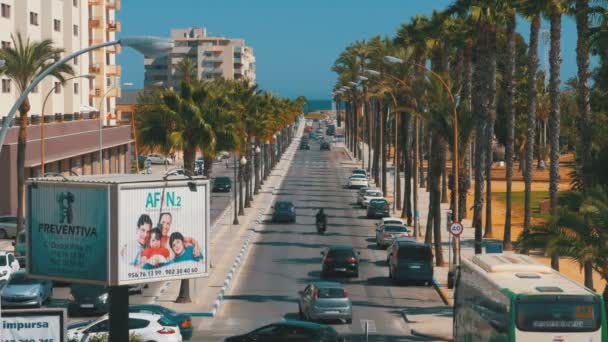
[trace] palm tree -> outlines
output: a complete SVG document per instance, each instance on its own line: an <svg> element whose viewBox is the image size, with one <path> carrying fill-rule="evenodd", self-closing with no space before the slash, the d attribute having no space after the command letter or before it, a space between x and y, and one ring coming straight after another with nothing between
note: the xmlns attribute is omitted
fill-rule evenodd
<svg viewBox="0 0 608 342"><path fill-rule="evenodd" d="M20 32L16 36L10 35L14 46L4 49L0 49L0 59L5 61L4 66L0 66L0 75L4 75L13 80L19 93L23 93L33 80L60 59L63 49L53 47L53 41L49 39L31 42L29 38L25 41ZM23 228L23 223L25 211L25 163L27 136L27 130L28 114L30 110L30 105L29 98L27 98L19 108L19 131L18 136L17 169L17 195L18 199L17 216L17 236ZM67 64L63 64L51 72L49 76L54 77L62 83L65 81L65 76L74 74L72 67Z"/></svg>

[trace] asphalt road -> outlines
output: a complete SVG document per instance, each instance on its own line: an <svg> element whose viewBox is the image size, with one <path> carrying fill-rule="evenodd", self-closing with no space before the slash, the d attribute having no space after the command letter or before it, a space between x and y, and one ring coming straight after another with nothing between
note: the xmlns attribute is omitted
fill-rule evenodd
<svg viewBox="0 0 608 342"><path fill-rule="evenodd" d="M244 263L230 293L226 296L219 314L214 320L208 331L203 331L193 340L216 341L223 337L245 333L263 325L285 319L298 319L298 291L303 290L307 283L320 279L321 257L320 252L329 245L340 244L352 245L361 252L360 275L358 279L338 280L344 281L354 306L352 324L332 323L338 332L348 337L348 341L365 341L365 322L368 321L369 341L419 341L423 339L411 335L401 313L403 309L417 310L442 305L438 296L432 287L416 286L393 286L388 279L385 251L376 247L373 232L374 220L365 219L363 210L356 205L356 191L343 188L347 178L357 164L350 161L341 146L330 151L319 151L319 142L311 142L311 151L298 151L282 187L277 193L277 200L289 200L295 203L297 215L297 224L266 224L259 228L257 238ZM322 236L316 233L314 216L318 207L323 207L329 216L327 233Z"/></svg>

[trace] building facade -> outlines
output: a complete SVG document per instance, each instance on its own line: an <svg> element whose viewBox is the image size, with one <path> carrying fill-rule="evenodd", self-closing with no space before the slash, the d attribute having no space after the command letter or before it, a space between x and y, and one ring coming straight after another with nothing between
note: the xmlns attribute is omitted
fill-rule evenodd
<svg viewBox="0 0 608 342"><path fill-rule="evenodd" d="M256 82L255 56L252 48L245 45L245 40L239 39L207 36L206 28L188 28L171 30L171 38L175 45L170 55L159 58L145 58L145 77L144 86L156 85L160 83L168 87L175 87L179 81L179 76L176 69L179 62L185 58L190 58L196 67L196 75L199 80L211 80L221 77L225 79L248 79L252 84Z"/></svg>
<svg viewBox="0 0 608 342"><path fill-rule="evenodd" d="M25 168L26 177L41 177L43 160L45 173L77 174L82 175L105 173L131 173L132 127L130 122L123 122L116 114L116 98L120 96L120 67L115 64L115 55L120 52L120 47L110 47L79 56L70 62L76 76L91 75L95 79L79 78L68 81L62 86L55 78L48 77L28 96L31 106L27 131L27 142ZM120 24L116 19L116 11L120 9L121 0L0 0L0 41L2 48L13 47L12 37L20 33L25 40L36 41L51 39L55 46L65 50L64 55L83 49L91 45L115 39L115 34L120 31ZM16 166L18 125L18 112L9 129L0 153L0 189L5 190L0 197L0 215L16 215L17 170ZM0 75L0 121L5 120L8 112L19 96L14 82L4 75ZM41 133L44 124L44 137ZM44 155L41 151L44 143ZM48 99L43 107L48 93Z"/></svg>

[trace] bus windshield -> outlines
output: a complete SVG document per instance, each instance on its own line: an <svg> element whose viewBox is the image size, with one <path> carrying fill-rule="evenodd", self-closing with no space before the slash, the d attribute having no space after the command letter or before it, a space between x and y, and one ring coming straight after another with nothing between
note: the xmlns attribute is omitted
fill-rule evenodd
<svg viewBox="0 0 608 342"><path fill-rule="evenodd" d="M517 309L517 328L522 331L537 332L588 332L595 331L601 327L601 308L599 300L591 296L557 296L530 296L518 298Z"/></svg>

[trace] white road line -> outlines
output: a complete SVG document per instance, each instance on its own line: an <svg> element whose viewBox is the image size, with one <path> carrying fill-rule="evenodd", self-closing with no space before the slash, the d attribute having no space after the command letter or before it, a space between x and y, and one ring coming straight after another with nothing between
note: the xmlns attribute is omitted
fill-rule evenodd
<svg viewBox="0 0 608 342"><path fill-rule="evenodd" d="M362 319L360 320L361 324L361 328L363 333L365 333L366 325L367 322L367 332L370 333L375 333L377 332L375 322L374 320L366 320Z"/></svg>

